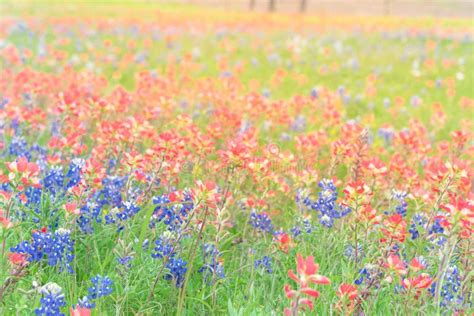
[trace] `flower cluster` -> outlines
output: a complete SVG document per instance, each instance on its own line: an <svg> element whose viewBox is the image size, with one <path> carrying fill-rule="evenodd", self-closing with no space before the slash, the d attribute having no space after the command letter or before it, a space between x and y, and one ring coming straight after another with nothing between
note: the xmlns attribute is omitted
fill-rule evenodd
<svg viewBox="0 0 474 316"><path fill-rule="evenodd" d="M258 213L254 211L255 212L251 212L249 222L257 231L262 232L272 233L273 231L273 226L272 221L268 214L264 212Z"/></svg>
<svg viewBox="0 0 474 316"><path fill-rule="evenodd" d="M175 247L173 243L173 240L168 236L164 234L158 238L155 242L155 246L154 251L152 254L152 257L161 259L164 257L169 257L174 256L175 252L176 252Z"/></svg>
<svg viewBox="0 0 474 316"><path fill-rule="evenodd" d="M25 10L26 5L17 6L0 21L0 245L1 261L0 300L7 313L50 315L66 313L69 306L74 316L120 314L194 314L213 313L246 314L250 305L256 314L269 314L285 295L289 300L287 314L307 313L352 315L437 313L442 314L469 313L472 308L471 263L474 226L474 174L472 64L473 31L467 19L436 24L424 19L366 17L338 19L290 18L286 15L227 13L161 9L157 12L141 5L129 9L127 0L119 5L94 7L93 17L86 14L91 5L82 3L72 14L55 3L54 10ZM329 286L329 279L320 275L313 257L297 255L310 250L325 261L321 267L336 284ZM272 290L287 270L292 283L285 286L285 293ZM59 285L45 285L38 295L38 280L55 280ZM95 271L88 283L83 280L88 271ZM295 255L297 259L297 271L290 270ZM314 302L319 295L331 299ZM327 284L318 291L313 284Z"/></svg>
<svg viewBox="0 0 474 316"><path fill-rule="evenodd" d="M318 194L318 199L314 202L311 203L311 208L319 212L318 215L319 222L324 226L330 228L334 225L334 220L339 219L347 215L351 212L350 208L342 204L338 204L336 203L338 195L333 180L327 179L322 179L318 185L321 190Z"/></svg>
<svg viewBox="0 0 474 316"><path fill-rule="evenodd" d="M54 233L39 231L33 232L31 241L24 241L16 246L11 248L11 252L16 253L24 254L28 256L27 260L30 262L37 262L46 261L49 266L58 266L60 271L66 269L69 273L73 273L73 269L71 264L74 257L74 242L70 237L70 230L58 229Z"/></svg>
<svg viewBox="0 0 474 316"><path fill-rule="evenodd" d="M43 297L40 300L41 306L35 310L35 314L38 315L50 316L55 315L62 316L66 314L61 313L61 307L66 305L65 299L61 287L55 283L49 283L39 289Z"/></svg>
<svg viewBox="0 0 474 316"><path fill-rule="evenodd" d="M440 290L440 297L441 295L440 305L445 308L452 310L462 306L464 302L464 298L461 292L461 287L462 285L460 272L459 268L454 265L450 265L448 268ZM434 296L437 294L435 293L437 286L438 282L432 282L430 289L430 293Z"/></svg>
<svg viewBox="0 0 474 316"><path fill-rule="evenodd" d="M166 193L161 196L157 196L153 198L153 204L157 205L155 208L153 215L153 220L150 225L154 226L158 222L162 222L167 225L169 230L174 231L178 230L184 222L187 217L191 211L194 207L192 196L189 194L183 194L182 198L178 200L176 195L172 194L168 195Z"/></svg>
<svg viewBox="0 0 474 316"><path fill-rule="evenodd" d="M165 275L165 279L170 280L172 280L176 287L182 287L185 277L187 270L187 262L180 258L171 257L166 264L166 268L168 269L168 273Z"/></svg>
<svg viewBox="0 0 474 316"><path fill-rule="evenodd" d="M407 203L406 201L407 193L402 191L393 190L392 194L392 198L395 202L396 204L395 211L396 213L401 215L401 216L405 217L407 213Z"/></svg>
<svg viewBox="0 0 474 316"><path fill-rule="evenodd" d="M97 275L91 279L93 286L88 288L88 299L93 300L93 299L97 299L112 294L113 290L113 282L109 277L105 276Z"/></svg>

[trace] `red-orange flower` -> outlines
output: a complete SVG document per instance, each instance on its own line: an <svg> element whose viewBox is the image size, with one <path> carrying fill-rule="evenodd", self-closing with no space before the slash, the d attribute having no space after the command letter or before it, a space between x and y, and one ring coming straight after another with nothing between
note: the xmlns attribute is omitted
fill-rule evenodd
<svg viewBox="0 0 474 316"><path fill-rule="evenodd" d="M400 259L398 255L391 255L387 258L387 262L383 265L387 268L394 271L398 274L400 275L404 275L407 273L406 264Z"/></svg>
<svg viewBox="0 0 474 316"><path fill-rule="evenodd" d="M287 284L283 287L287 298L292 299L291 309L285 309L285 314L290 315L295 315L299 309L306 309L313 310L313 305L312 298L317 298L320 294L318 291L309 287L309 283L322 284L329 284L330 281L327 277L317 274L320 266L314 262L314 257L310 256L305 259L299 254L297 256L297 275L291 270L288 271L289 277L298 283L299 287L298 289L294 290ZM309 296L309 298L305 296Z"/></svg>
<svg viewBox="0 0 474 316"><path fill-rule="evenodd" d="M83 307L81 307L78 305L73 309L72 307L70 310L70 316L90 316L91 314L91 309Z"/></svg>
<svg viewBox="0 0 474 316"><path fill-rule="evenodd" d="M299 254L297 256L297 270L298 276L292 271L294 270L289 270L288 273L289 277L299 283L301 287L306 288L310 283L321 284L330 284L330 280L326 277L318 274L317 273L319 269L319 265L314 262L314 257L310 256L305 259Z"/></svg>
<svg viewBox="0 0 474 316"><path fill-rule="evenodd" d="M337 289L336 295L341 298L346 297L350 300L354 300L358 295L358 291L356 287L353 285L345 283L344 283L340 285L338 291Z"/></svg>
<svg viewBox="0 0 474 316"><path fill-rule="evenodd" d="M78 215L80 214L80 209L78 208L76 203L66 203L64 206L64 208L69 214Z"/></svg>
<svg viewBox="0 0 474 316"><path fill-rule="evenodd" d="M25 254L17 253L9 253L8 256L9 260L12 265L18 266L22 266L27 264L27 257Z"/></svg>
<svg viewBox="0 0 474 316"><path fill-rule="evenodd" d="M422 273L422 274L412 278L407 278L402 280L402 283L401 281L403 287L408 290L413 289L415 290L415 298L418 298L420 295L422 290L427 288L431 285L433 280L431 278L428 274L424 273Z"/></svg>
<svg viewBox="0 0 474 316"><path fill-rule="evenodd" d="M383 223L384 227L381 229L385 236L389 238L394 241L404 242L406 235L406 222L400 214L394 214L386 219ZM387 239L383 237L382 241L386 241Z"/></svg>
<svg viewBox="0 0 474 316"><path fill-rule="evenodd" d="M289 248L292 244L292 242L291 238L288 234L284 233L283 233L276 236L275 239L279 244L278 246L280 250L281 250L286 253L288 253Z"/></svg>

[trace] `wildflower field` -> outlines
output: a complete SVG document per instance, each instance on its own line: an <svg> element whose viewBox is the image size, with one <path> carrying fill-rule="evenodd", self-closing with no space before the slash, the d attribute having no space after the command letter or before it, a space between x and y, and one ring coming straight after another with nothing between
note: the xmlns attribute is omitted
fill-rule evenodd
<svg viewBox="0 0 474 316"><path fill-rule="evenodd" d="M472 20L388 17L353 17L235 12L181 5L160 5L143 2L120 1L75 3L10 1L0 4L0 301L0 315L398 315L471 315L474 311L474 195L473 191L474 35Z"/></svg>

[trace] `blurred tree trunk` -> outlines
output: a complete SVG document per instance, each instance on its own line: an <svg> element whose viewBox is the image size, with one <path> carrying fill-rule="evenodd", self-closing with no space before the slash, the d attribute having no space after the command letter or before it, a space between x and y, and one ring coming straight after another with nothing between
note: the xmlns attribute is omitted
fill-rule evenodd
<svg viewBox="0 0 474 316"><path fill-rule="evenodd" d="M256 0L250 0L249 4L249 8L250 10L254 10L256 2Z"/></svg>
<svg viewBox="0 0 474 316"><path fill-rule="evenodd" d="M271 12L275 11L275 1L277 0L269 0L268 9Z"/></svg>
<svg viewBox="0 0 474 316"><path fill-rule="evenodd" d="M306 11L307 3L307 1L305 0L301 0L300 3L300 12L302 13Z"/></svg>

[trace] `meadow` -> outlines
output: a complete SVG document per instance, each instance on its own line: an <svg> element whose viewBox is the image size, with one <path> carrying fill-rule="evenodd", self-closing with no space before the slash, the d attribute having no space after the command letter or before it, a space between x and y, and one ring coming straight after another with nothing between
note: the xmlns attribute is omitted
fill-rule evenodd
<svg viewBox="0 0 474 316"><path fill-rule="evenodd" d="M423 315L472 315L474 295L473 249L474 199L473 191L474 53L472 20L459 18L364 17L223 11L219 9L125 1L81 2L6 2L1 2L0 39L0 315Z"/></svg>

